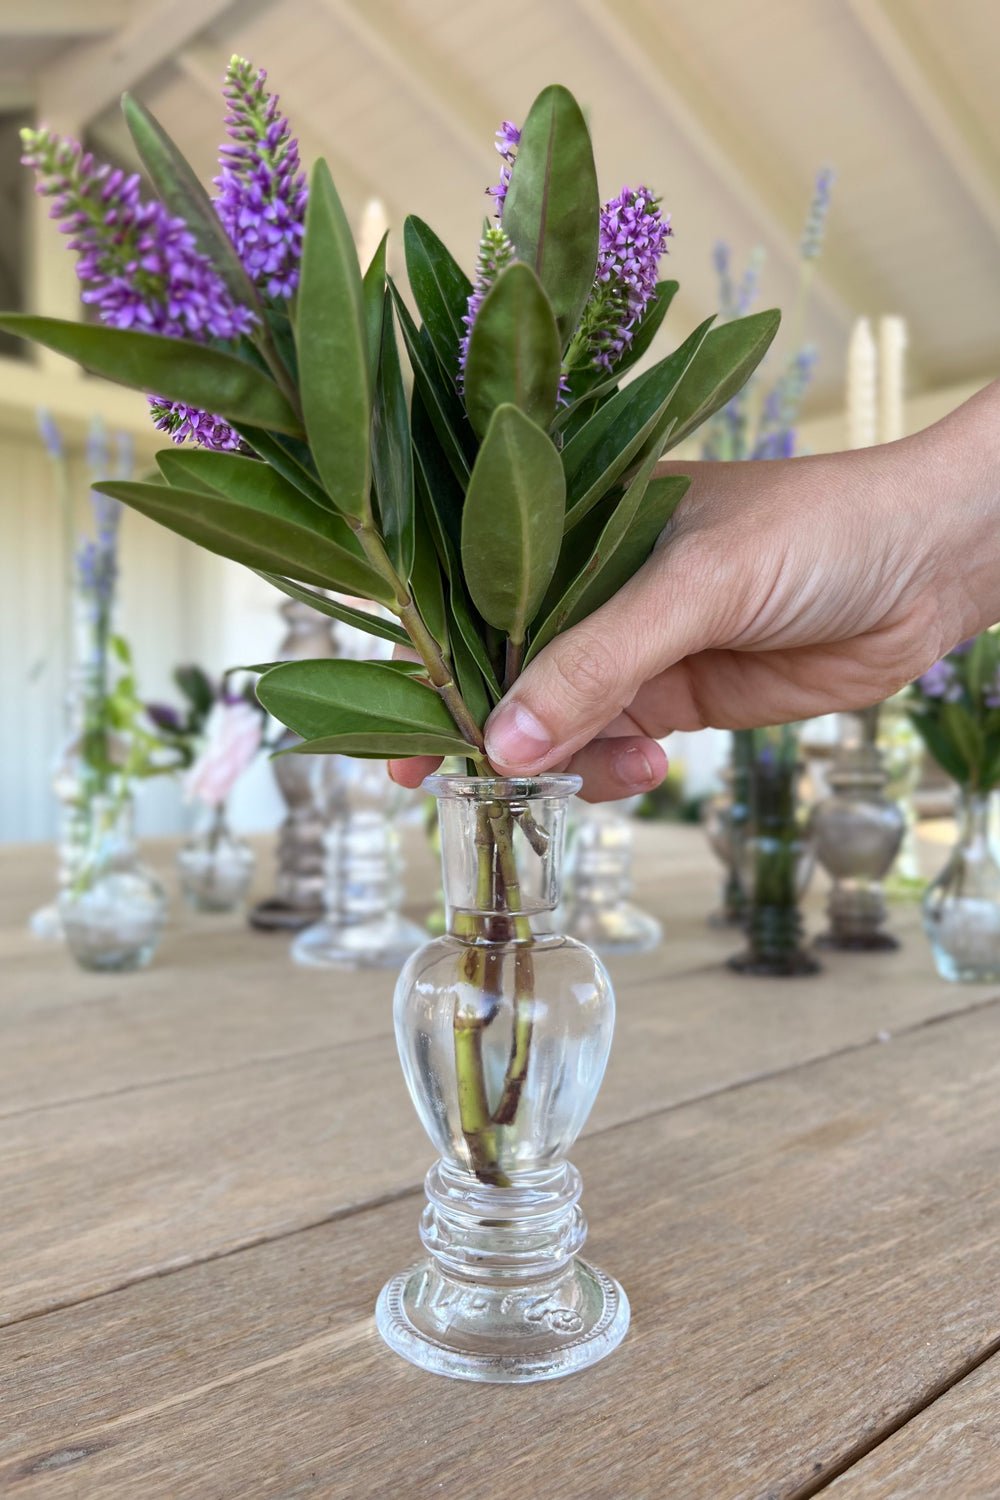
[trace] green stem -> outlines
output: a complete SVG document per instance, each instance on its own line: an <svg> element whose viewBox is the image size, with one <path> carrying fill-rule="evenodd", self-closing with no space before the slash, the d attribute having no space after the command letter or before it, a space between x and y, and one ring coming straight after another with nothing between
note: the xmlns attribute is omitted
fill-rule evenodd
<svg viewBox="0 0 1000 1500"><path fill-rule="evenodd" d="M507 1125L514 1122L527 1073L534 1018L534 973L531 946L534 940L529 917L521 911L520 887L513 845L513 822L511 812L496 802L490 810L500 875L504 885L506 905L512 914L516 943L514 958L514 1000L515 1014L511 1050L498 1106L493 1117L495 1125Z"/></svg>

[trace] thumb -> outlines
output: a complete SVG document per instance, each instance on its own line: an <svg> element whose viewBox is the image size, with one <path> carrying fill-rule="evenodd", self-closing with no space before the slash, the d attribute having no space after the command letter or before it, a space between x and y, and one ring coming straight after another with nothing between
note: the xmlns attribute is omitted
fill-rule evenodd
<svg viewBox="0 0 1000 1500"><path fill-rule="evenodd" d="M609 602L577 625L555 638L527 667L487 722L485 733L487 755L497 770L507 774L533 774L561 763L601 733L633 699L643 683L692 652L715 643L717 590L702 585L670 556L674 549L661 548Z"/></svg>

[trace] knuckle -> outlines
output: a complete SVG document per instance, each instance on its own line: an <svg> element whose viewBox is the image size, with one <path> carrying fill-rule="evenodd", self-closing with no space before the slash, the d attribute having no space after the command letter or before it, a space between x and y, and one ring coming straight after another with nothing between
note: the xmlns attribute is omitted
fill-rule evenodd
<svg viewBox="0 0 1000 1500"><path fill-rule="evenodd" d="M623 665L622 654L616 651L600 637L589 631L577 631L567 637L554 663L563 689L574 701L589 704L607 701L610 692L623 680Z"/></svg>

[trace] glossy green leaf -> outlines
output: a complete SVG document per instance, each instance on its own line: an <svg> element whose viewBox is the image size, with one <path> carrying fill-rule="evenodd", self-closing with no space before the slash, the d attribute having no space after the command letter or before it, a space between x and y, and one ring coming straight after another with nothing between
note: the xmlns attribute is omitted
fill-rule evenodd
<svg viewBox="0 0 1000 1500"><path fill-rule="evenodd" d="M387 297L386 272L386 262L388 230L382 238L369 266L365 271L362 284L371 387L374 392L381 349L382 333Z"/></svg>
<svg viewBox="0 0 1000 1500"><path fill-rule="evenodd" d="M501 695L498 689L492 691L456 623L453 619L451 634L451 657L460 693L478 727L482 729L493 707Z"/></svg>
<svg viewBox="0 0 1000 1500"><path fill-rule="evenodd" d="M256 310L261 315L260 299L204 187L191 166L154 115L128 92L122 98L123 115L136 150L160 199L172 214L183 219L193 235L198 248L211 262L237 303Z"/></svg>
<svg viewBox="0 0 1000 1500"><path fill-rule="evenodd" d="M460 434L461 426L468 426L465 412L456 395L444 387L430 358L428 348L420 341L419 332L404 302L390 279L390 290L413 374L414 385L436 437L453 473L464 489L469 477L470 467Z"/></svg>
<svg viewBox="0 0 1000 1500"><path fill-rule="evenodd" d="M565 482L559 456L549 438L515 406L505 405L496 409L476 461L468 488L462 522L461 558L464 576L473 603L488 623L520 642L550 582L559 554L565 511Z"/></svg>
<svg viewBox="0 0 1000 1500"><path fill-rule="evenodd" d="M299 742L278 754L343 754L359 759L400 759L423 755L441 757L452 755L468 755L472 747L448 737L442 737L426 732L403 733L392 729L383 731L352 730L337 734Z"/></svg>
<svg viewBox="0 0 1000 1500"><path fill-rule="evenodd" d="M367 322L362 283L353 237L326 163L317 160L311 176L296 311L295 326L302 404L310 445L324 487L338 509L360 518L369 513L371 468L370 433L372 398Z"/></svg>
<svg viewBox="0 0 1000 1500"><path fill-rule="evenodd" d="M460 547L462 510L464 505L464 485L460 484L442 449L419 393L415 391L411 403L411 434L414 454L415 486L418 498L426 513L441 563L448 577L452 577Z"/></svg>
<svg viewBox="0 0 1000 1500"><path fill-rule="evenodd" d="M178 487L223 495L235 502L251 505L258 510L308 527L368 567L364 552L355 534L339 513L304 502L299 490L268 463L230 452L216 452L194 447L175 447L157 452L157 462L166 480Z"/></svg>
<svg viewBox="0 0 1000 1500"><path fill-rule="evenodd" d="M108 481L94 487L201 546L259 571L273 572L308 584L373 599L386 604L393 603L390 589L366 563L317 532L315 521L318 510L303 498L264 501L257 495L246 494L238 501L220 493L212 496L168 486L128 481Z"/></svg>
<svg viewBox="0 0 1000 1500"><path fill-rule="evenodd" d="M324 615L378 638L385 639L402 646L411 647L412 642L402 627L378 614L346 605L319 592L272 573L254 569L259 576L285 595L307 605Z"/></svg>
<svg viewBox="0 0 1000 1500"><path fill-rule="evenodd" d="M448 633L442 571L434 540L426 516L422 514L416 519L413 566L408 576L410 589L421 616L436 641L444 648L448 647Z"/></svg>
<svg viewBox="0 0 1000 1500"><path fill-rule="evenodd" d="M465 373L465 404L473 429L482 438L496 409L503 404L513 404L542 429L547 429L555 417L561 369L561 345L552 307L535 273L528 265L515 262L502 271L482 303L471 334Z"/></svg>
<svg viewBox="0 0 1000 1500"><path fill-rule="evenodd" d="M469 279L433 230L417 216L409 216L404 225L404 246L409 284L420 315L445 376L453 385L457 377L459 344L465 331L462 321L472 289Z"/></svg>
<svg viewBox="0 0 1000 1500"><path fill-rule="evenodd" d="M280 391L266 375L243 358L186 340L26 314L0 314L0 330L31 340L66 356L92 372L124 386L209 410L240 426L245 423L280 432L301 436L300 424Z"/></svg>
<svg viewBox="0 0 1000 1500"><path fill-rule="evenodd" d="M435 742L435 750L409 751L405 753L465 753L468 748L438 694L392 662L368 662L337 659L285 663L267 672L257 684L257 696L262 705L282 723L308 741L357 736L423 736Z"/></svg>
<svg viewBox="0 0 1000 1500"><path fill-rule="evenodd" d="M674 406L682 391L684 378L708 334L712 320L708 318L673 353L639 376L602 407L563 449L563 465L567 480L567 531L580 522L642 451L675 421Z"/></svg>
<svg viewBox="0 0 1000 1500"><path fill-rule="evenodd" d="M711 330L694 359L671 406L671 414L676 424L671 435L670 446L674 447L730 400L748 380L770 347L780 323L780 311L768 310L723 324Z"/></svg>
<svg viewBox="0 0 1000 1500"><path fill-rule="evenodd" d="M644 561L652 544L648 539L651 533L654 541L665 522L655 525L659 515L675 507L687 486L687 480L676 481L673 491L668 487L658 487L653 517L641 523L633 536L657 458L655 449L648 454L586 556L580 556L578 569L559 600L542 617L540 627L533 632L526 660L530 660L556 635L590 614L610 597Z"/></svg>
<svg viewBox="0 0 1000 1500"><path fill-rule="evenodd" d="M238 429L240 435L253 451L292 484L301 493L328 512L333 510L332 502L311 470L311 456L305 444L287 436L274 434L241 423Z"/></svg>
<svg viewBox="0 0 1000 1500"><path fill-rule="evenodd" d="M560 85L550 85L539 94L525 120L510 183L504 203L503 227L515 246L518 258L533 267L554 308L563 347L570 341L593 285L598 253L600 199L590 137L582 111L570 92Z"/></svg>
<svg viewBox="0 0 1000 1500"><path fill-rule="evenodd" d="M387 297L384 311L381 346L372 417L372 462L381 534L396 571L404 579L409 577L413 562L415 516L413 462L407 401L397 347L391 303Z"/></svg>

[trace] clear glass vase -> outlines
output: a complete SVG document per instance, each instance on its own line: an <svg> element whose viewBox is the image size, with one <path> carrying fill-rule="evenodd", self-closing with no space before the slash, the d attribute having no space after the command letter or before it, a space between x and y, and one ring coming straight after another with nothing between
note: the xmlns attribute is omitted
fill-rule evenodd
<svg viewBox="0 0 1000 1500"><path fill-rule="evenodd" d="M582 810L572 836L569 889L563 924L567 933L603 955L641 953L655 949L662 939L662 924L630 900L632 885L633 830L630 820L610 807L586 808Z"/></svg>
<svg viewBox="0 0 1000 1500"><path fill-rule="evenodd" d="M393 814L395 790L382 761L352 761L342 756L331 756L326 784L328 825L324 837L324 916L299 934L292 945L292 957L300 964L321 967L386 967L397 969L425 939L426 932L403 915L402 858Z"/></svg>
<svg viewBox="0 0 1000 1500"><path fill-rule="evenodd" d="M85 852L58 901L65 941L77 963L86 970L125 971L146 967L158 947L166 915L166 896L157 879L139 862L133 827L133 803L128 795L94 797L87 805L88 826Z"/></svg>
<svg viewBox="0 0 1000 1500"><path fill-rule="evenodd" d="M944 870L928 887L923 898L923 923L940 976L950 981L993 982L1000 980L1000 865L990 826L991 794L963 789L960 794L958 839Z"/></svg>
<svg viewBox="0 0 1000 1500"><path fill-rule="evenodd" d="M426 783L439 799L448 932L411 956L398 979L394 1010L399 1057L415 1107L440 1159L428 1174L420 1235L429 1258L390 1280L378 1300L377 1323L385 1342L412 1362L434 1372L477 1381L524 1382L563 1376L600 1360L619 1344L628 1326L629 1304L617 1282L579 1258L587 1227L579 1206L581 1178L565 1157L587 1119L603 1078L612 1036L615 1002L606 970L589 948L552 931L552 913L558 905L566 800L581 785L577 777L556 775L521 780L433 777Z"/></svg>
<svg viewBox="0 0 1000 1500"><path fill-rule="evenodd" d="M877 746L872 742L845 745L839 752L829 776L830 795L814 809L810 823L819 862L833 880L828 903L830 931L817 940L820 945L850 951L890 951L899 947L898 940L884 929L888 914L882 885L898 853L906 824L901 810L885 794L888 778Z"/></svg>
<svg viewBox="0 0 1000 1500"><path fill-rule="evenodd" d="M181 887L187 901L195 911L224 913L239 910L243 907L253 878L255 859L253 851L245 839L231 833L224 804L206 810L208 815L176 856Z"/></svg>

